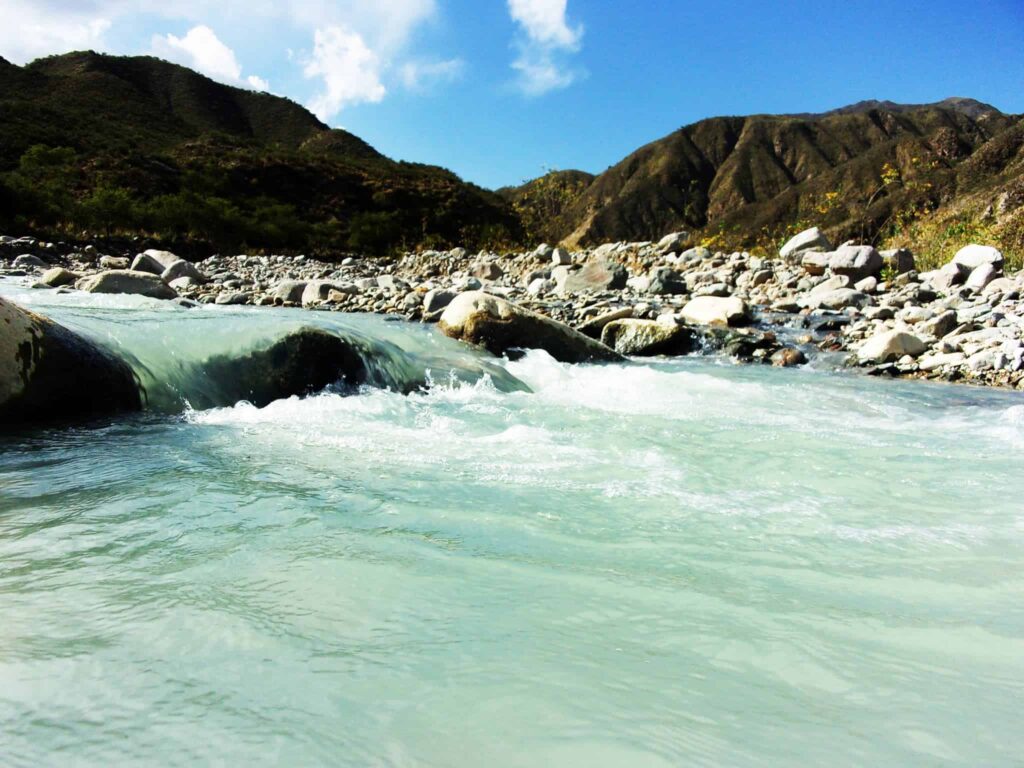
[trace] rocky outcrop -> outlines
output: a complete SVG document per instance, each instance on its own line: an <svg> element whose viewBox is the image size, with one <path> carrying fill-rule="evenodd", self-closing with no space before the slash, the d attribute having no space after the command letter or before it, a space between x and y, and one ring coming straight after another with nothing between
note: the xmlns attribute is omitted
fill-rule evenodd
<svg viewBox="0 0 1024 768"><path fill-rule="evenodd" d="M441 331L450 337L486 348L493 354L501 355L513 349L542 349L561 362L576 363L622 360L621 355L606 346L567 326L518 306L506 300L480 292L467 292L456 297L443 312L439 324Z"/></svg>
<svg viewBox="0 0 1024 768"><path fill-rule="evenodd" d="M0 298L0 425L67 423L123 412L138 411L142 405L139 387L134 374L128 365L94 343L46 318L23 309Z"/></svg>

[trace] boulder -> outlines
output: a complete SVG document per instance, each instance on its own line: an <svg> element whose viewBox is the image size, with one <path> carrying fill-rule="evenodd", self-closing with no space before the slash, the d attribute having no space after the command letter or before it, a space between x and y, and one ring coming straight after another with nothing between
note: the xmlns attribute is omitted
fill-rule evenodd
<svg viewBox="0 0 1024 768"><path fill-rule="evenodd" d="M53 287L60 287L74 284L82 276L63 268L57 267L48 270L42 275L41 282L46 285Z"/></svg>
<svg viewBox="0 0 1024 768"><path fill-rule="evenodd" d="M628 276L626 269L619 263L599 259L589 261L582 269L568 274L561 286L562 293L579 293L593 291L620 290L625 287Z"/></svg>
<svg viewBox="0 0 1024 768"><path fill-rule="evenodd" d="M1000 271L993 263L982 263L973 269L964 284L964 286L980 293L991 282L999 276Z"/></svg>
<svg viewBox="0 0 1024 768"><path fill-rule="evenodd" d="M603 330L606 325L612 321L624 319L633 317L633 307L623 307L594 317L578 326L577 330L594 339L600 339Z"/></svg>
<svg viewBox="0 0 1024 768"><path fill-rule="evenodd" d="M963 284L971 271L967 266L956 262L949 262L940 269L922 274L921 278L935 289L943 293L950 293L955 286Z"/></svg>
<svg viewBox="0 0 1024 768"><path fill-rule="evenodd" d="M850 307L862 308L868 305L871 301L870 297L864 293L850 288L839 288L825 291L813 291L806 296L801 298L798 303L805 308L838 310Z"/></svg>
<svg viewBox="0 0 1024 768"><path fill-rule="evenodd" d="M809 252L804 254L800 264L808 274L814 276L821 276L825 274L828 269L829 263L829 254L822 252Z"/></svg>
<svg viewBox="0 0 1024 768"><path fill-rule="evenodd" d="M909 249L903 248L879 251L883 261L884 267L896 274L904 274L912 271L916 269L915 259L912 252Z"/></svg>
<svg viewBox="0 0 1024 768"><path fill-rule="evenodd" d="M959 325L957 314L954 310L948 310L937 316L923 321L919 326L922 332L935 338L940 339L952 333Z"/></svg>
<svg viewBox="0 0 1024 768"><path fill-rule="evenodd" d="M185 260L170 252L153 249L150 249L136 255L131 264L131 269L135 271L142 271L158 275L162 275L164 271L177 262Z"/></svg>
<svg viewBox="0 0 1024 768"><path fill-rule="evenodd" d="M688 289L685 281L679 273L674 270L665 267L661 267L656 269L651 273L647 292L657 295L679 295L686 294Z"/></svg>
<svg viewBox="0 0 1024 768"><path fill-rule="evenodd" d="M870 276L878 276L883 266L883 259L876 249L869 245L844 245L829 255L829 268L833 274L849 276L855 282Z"/></svg>
<svg viewBox="0 0 1024 768"><path fill-rule="evenodd" d="M300 304L307 285L306 281L285 280L278 283L270 293L270 296L276 304L286 303L291 304Z"/></svg>
<svg viewBox="0 0 1024 768"><path fill-rule="evenodd" d="M569 252L559 247L554 249L551 254L551 263L555 266L572 265L572 257Z"/></svg>
<svg viewBox="0 0 1024 768"><path fill-rule="evenodd" d="M127 258L104 255L99 258L99 267L104 270L128 270L130 261Z"/></svg>
<svg viewBox="0 0 1024 768"><path fill-rule="evenodd" d="M689 233L682 231L666 235L657 243L656 247L657 253L666 254L680 251L686 246L689 241L690 237Z"/></svg>
<svg viewBox="0 0 1024 768"><path fill-rule="evenodd" d="M710 250L703 246L696 246L681 253L678 260L682 262L707 260L711 258L712 254Z"/></svg>
<svg viewBox="0 0 1024 768"><path fill-rule="evenodd" d="M622 355L637 356L680 355L691 353L698 347L692 329L685 326L665 324L650 320L632 319L619 319L608 322L602 329L601 342Z"/></svg>
<svg viewBox="0 0 1024 768"><path fill-rule="evenodd" d="M698 325L722 325L733 326L742 324L748 317L748 310L746 304L739 297L724 297L702 296L690 300L682 309L681 316L688 323Z"/></svg>
<svg viewBox="0 0 1024 768"><path fill-rule="evenodd" d="M897 360L907 355L916 357L924 353L927 347L923 341L915 335L899 330L891 330L874 335L866 341L858 351L857 355L858 361L862 364L883 364Z"/></svg>
<svg viewBox="0 0 1024 768"><path fill-rule="evenodd" d="M829 240L816 226L794 236L780 249L779 254L782 259L789 260L795 260L807 253L813 251L824 252L831 251L833 247Z"/></svg>
<svg viewBox="0 0 1024 768"><path fill-rule="evenodd" d="M49 265L37 256L30 254L24 254L16 257L12 264L13 268L26 270L33 269L44 268Z"/></svg>
<svg viewBox="0 0 1024 768"><path fill-rule="evenodd" d="M447 307L456 296L455 292L439 289L433 289L425 294L422 305L424 313L429 314L437 312Z"/></svg>
<svg viewBox="0 0 1024 768"><path fill-rule="evenodd" d="M220 305L246 305L251 303L252 299L252 294L247 292L224 292L219 294L215 300L215 304Z"/></svg>
<svg viewBox="0 0 1024 768"><path fill-rule="evenodd" d="M164 283L159 276L148 273L129 270L111 270L80 279L76 284L76 288L86 292L108 294L135 294L157 299L173 299L177 297L176 291Z"/></svg>
<svg viewBox="0 0 1024 768"><path fill-rule="evenodd" d="M543 261L547 261L551 259L555 249L547 243L543 243L535 249L532 255L539 260Z"/></svg>
<svg viewBox="0 0 1024 768"><path fill-rule="evenodd" d="M481 262L473 265L470 269L470 274L482 280L493 281L500 279L505 274L499 265L494 262Z"/></svg>
<svg viewBox="0 0 1024 768"><path fill-rule="evenodd" d="M410 286L407 282L391 274L385 274L377 277L377 283L378 287L384 290L396 292L404 292L408 290Z"/></svg>
<svg viewBox="0 0 1024 768"><path fill-rule="evenodd" d="M136 377L128 365L94 343L46 318L25 310L0 297L0 357L5 362L0 368L0 425L70 422L141 409L142 401Z"/></svg>
<svg viewBox="0 0 1024 768"><path fill-rule="evenodd" d="M344 285L325 280L314 280L306 283L301 296L300 302L304 307L313 306L329 300L332 292L345 293L358 293L358 289L353 285Z"/></svg>
<svg viewBox="0 0 1024 768"><path fill-rule="evenodd" d="M182 259L180 259L166 268L161 274L161 279L168 284L177 279L185 277L192 279L195 283L200 284L207 282L207 279L192 263Z"/></svg>
<svg viewBox="0 0 1024 768"><path fill-rule="evenodd" d="M955 255L951 263L961 265L969 271L972 271L983 264L990 264L998 270L1002 270L1004 263L1004 258L1002 253L995 247L971 244L960 249Z"/></svg>
<svg viewBox="0 0 1024 768"><path fill-rule="evenodd" d="M512 349L543 349L558 361L572 363L622 360L621 356L612 349L569 327L500 298L479 292L467 292L455 298L441 316L439 328L447 336L484 347L493 354L500 355Z"/></svg>

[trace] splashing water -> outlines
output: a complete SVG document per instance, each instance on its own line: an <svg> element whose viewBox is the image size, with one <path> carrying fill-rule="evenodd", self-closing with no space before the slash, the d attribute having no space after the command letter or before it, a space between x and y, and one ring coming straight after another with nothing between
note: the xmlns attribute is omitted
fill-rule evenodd
<svg viewBox="0 0 1024 768"><path fill-rule="evenodd" d="M143 301L33 293L35 308L124 352L157 382L228 343L249 343L299 321L357 336L385 357L379 385L430 372L434 385L406 396L386 388L201 410L170 408L196 380L180 375L162 411L91 427L20 435L0 442L0 755L4 764L255 764L536 766L1013 765L1021 753L1019 705L1024 693L1024 407L1016 394L688 359L607 366L564 366L537 352L517 362L490 362L426 329L370 318L220 309L172 310Z"/></svg>

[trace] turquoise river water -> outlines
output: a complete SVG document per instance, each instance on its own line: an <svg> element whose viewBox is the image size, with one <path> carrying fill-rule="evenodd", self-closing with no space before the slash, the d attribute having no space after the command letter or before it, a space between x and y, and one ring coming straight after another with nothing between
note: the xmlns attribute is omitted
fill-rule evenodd
<svg viewBox="0 0 1024 768"><path fill-rule="evenodd" d="M700 766L1012 766L1024 761L1024 397L972 388L885 382L820 369L776 370L698 359L571 367L534 352L517 362L489 362L429 329L370 317L223 308L179 309L144 300L32 291L7 281L0 292L111 346L132 360L151 395L152 412L80 428L27 432L0 438L0 765ZM201 359L212 350L240 349L305 324L367 341L384 387L429 372L432 388L407 396L379 388L250 406L194 407L216 385L202 380Z"/></svg>

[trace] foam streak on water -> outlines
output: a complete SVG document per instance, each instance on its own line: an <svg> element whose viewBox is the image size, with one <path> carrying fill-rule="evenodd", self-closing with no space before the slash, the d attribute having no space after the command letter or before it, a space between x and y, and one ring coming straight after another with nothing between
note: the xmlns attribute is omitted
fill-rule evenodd
<svg viewBox="0 0 1024 768"><path fill-rule="evenodd" d="M142 416L94 428L29 434L0 442L0 763L7 764L523 766L1015 765L1021 756L1020 709L1024 688L1024 404L1012 394L700 361L570 367L535 352L506 368L534 392L501 392L484 377L408 396L377 390L165 416Z"/></svg>

